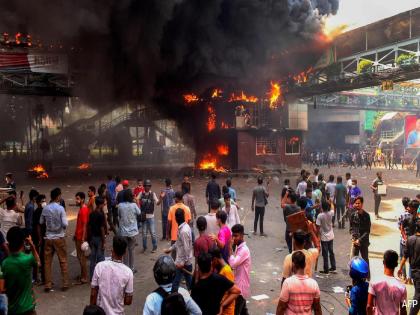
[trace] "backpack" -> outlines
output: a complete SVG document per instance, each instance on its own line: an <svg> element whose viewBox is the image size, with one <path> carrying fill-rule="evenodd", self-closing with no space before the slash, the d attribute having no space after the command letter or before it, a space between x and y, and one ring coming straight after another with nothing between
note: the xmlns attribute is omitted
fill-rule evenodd
<svg viewBox="0 0 420 315"><path fill-rule="evenodd" d="M171 291L173 292L170 293L166 292L163 288L160 287L154 291L156 293L160 295L163 299L161 306L161 315L189 315L186 304L183 297L180 293Z"/></svg>

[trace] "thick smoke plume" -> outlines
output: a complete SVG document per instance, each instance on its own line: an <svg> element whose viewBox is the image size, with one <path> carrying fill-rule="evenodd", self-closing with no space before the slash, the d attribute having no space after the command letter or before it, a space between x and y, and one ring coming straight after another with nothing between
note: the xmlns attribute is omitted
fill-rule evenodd
<svg viewBox="0 0 420 315"><path fill-rule="evenodd" d="M181 94L190 91L201 92L210 87L220 85L258 90L267 86L268 82L304 69L315 62L322 52L324 43L318 42L324 16L337 13L338 0L116 0L13 0L1 0L0 30L12 33L17 31L26 32L46 43L60 43L69 50L73 46L72 65L78 69L76 92L97 108L118 104L123 101L137 100L146 103L153 103L174 118L185 117Z"/></svg>

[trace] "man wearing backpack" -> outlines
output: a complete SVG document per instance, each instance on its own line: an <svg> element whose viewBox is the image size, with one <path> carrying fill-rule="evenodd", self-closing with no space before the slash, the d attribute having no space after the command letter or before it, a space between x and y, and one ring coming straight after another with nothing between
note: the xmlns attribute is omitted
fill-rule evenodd
<svg viewBox="0 0 420 315"><path fill-rule="evenodd" d="M199 307L189 294L188 291L183 288L178 288L177 292L172 292L172 283L175 277L176 271L176 266L173 260L170 256L163 255L159 257L154 266L153 271L154 277L156 282L160 287L147 296L143 310L143 315L168 315L172 314L181 315L201 315L202 313Z"/></svg>
<svg viewBox="0 0 420 315"><path fill-rule="evenodd" d="M155 193L151 191L151 182L148 178L144 182L144 187L145 191L138 196L141 212L142 231L143 241L143 253L145 253L147 249L147 232L150 231L152 242L153 247L151 252L155 253L157 249L157 241L155 224L154 217L154 211L155 205L160 205L160 201L157 197Z"/></svg>

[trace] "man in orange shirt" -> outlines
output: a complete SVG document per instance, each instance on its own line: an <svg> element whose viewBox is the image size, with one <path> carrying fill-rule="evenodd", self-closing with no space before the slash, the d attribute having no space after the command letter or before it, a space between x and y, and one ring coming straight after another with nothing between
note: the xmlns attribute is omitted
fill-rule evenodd
<svg viewBox="0 0 420 315"><path fill-rule="evenodd" d="M233 282L234 284L235 280L234 274L231 268L225 261L222 256L221 250L217 247L215 247L209 252L212 256L212 263L213 271ZM222 315L234 315L235 309L235 301L233 301L233 302L223 309L223 311ZM227 296L226 292L222 300L223 302Z"/></svg>
<svg viewBox="0 0 420 315"><path fill-rule="evenodd" d="M84 253L81 249L81 245L86 241L87 237L87 227L89 216L89 210L85 203L85 193L81 192L77 192L75 196L76 201L76 205L79 206L79 209L74 237L73 238L75 242L77 257L79 261L81 270L80 280L79 284L84 284L88 282L87 271L87 261L86 257Z"/></svg>
<svg viewBox="0 0 420 315"><path fill-rule="evenodd" d="M178 208L184 209L185 221L188 225L191 219L191 212L188 206L186 206L183 202L183 197L182 192L178 191L176 191L174 199L175 199L175 203L174 205L170 207L168 215L168 227L167 232L171 239L171 245L172 245L176 242L177 238L178 230L178 225L175 219L175 213Z"/></svg>

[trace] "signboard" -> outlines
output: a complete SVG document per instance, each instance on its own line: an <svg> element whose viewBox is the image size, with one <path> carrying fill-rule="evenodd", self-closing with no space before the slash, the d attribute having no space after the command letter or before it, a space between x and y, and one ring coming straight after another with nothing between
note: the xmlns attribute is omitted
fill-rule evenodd
<svg viewBox="0 0 420 315"><path fill-rule="evenodd" d="M419 149L420 149L420 116L412 115L408 115L405 119L405 138L406 148Z"/></svg>
<svg viewBox="0 0 420 315"><path fill-rule="evenodd" d="M374 125L375 119L377 115L377 111L373 111L367 110L369 111L365 111L365 115L364 128L365 131L374 131L375 127Z"/></svg>
<svg viewBox="0 0 420 315"><path fill-rule="evenodd" d="M28 72L41 73L64 74L68 73L68 62L67 55L61 54L37 53L33 54L23 53L0 53L0 71L5 72Z"/></svg>

